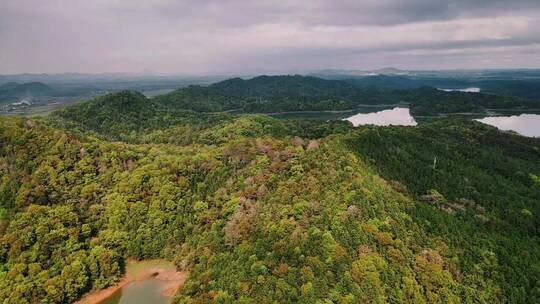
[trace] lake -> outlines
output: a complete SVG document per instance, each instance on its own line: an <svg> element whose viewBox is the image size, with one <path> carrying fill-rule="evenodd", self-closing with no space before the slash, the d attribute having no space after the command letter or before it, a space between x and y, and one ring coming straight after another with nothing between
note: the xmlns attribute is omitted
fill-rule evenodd
<svg viewBox="0 0 540 304"><path fill-rule="evenodd" d="M418 124L412 116L411 116L408 108L398 107L370 113L359 113L355 115L348 117L342 120L347 120L351 122L354 126L367 125L373 125L382 126L395 125L414 126Z"/></svg>
<svg viewBox="0 0 540 304"><path fill-rule="evenodd" d="M455 89L448 89L438 88L438 90L449 92L454 91L464 92L473 93L478 93L482 90L480 88L476 87L467 87L469 88Z"/></svg>
<svg viewBox="0 0 540 304"><path fill-rule="evenodd" d="M514 131L522 135L530 137L540 137L540 114L519 114L521 115L503 116L495 116L487 117L480 119L476 119L477 121L491 125L496 127L501 130L510 131Z"/></svg>

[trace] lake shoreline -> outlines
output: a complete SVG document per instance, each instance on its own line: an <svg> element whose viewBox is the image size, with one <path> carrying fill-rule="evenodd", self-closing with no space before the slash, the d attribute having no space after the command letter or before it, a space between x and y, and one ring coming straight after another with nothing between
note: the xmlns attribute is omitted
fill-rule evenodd
<svg viewBox="0 0 540 304"><path fill-rule="evenodd" d="M523 114L535 114L540 113L540 109L488 109L486 108L484 112L466 112L446 113L442 113L435 115L419 115L413 116L420 119L431 118L442 118L464 116L471 116L494 117L502 117L510 115L513 116L517 116Z"/></svg>
<svg viewBox="0 0 540 304"><path fill-rule="evenodd" d="M79 300L73 304L98 304L110 297L116 292L128 284L134 281L126 274L121 280L114 285L97 291L91 292L85 295Z"/></svg>
<svg viewBox="0 0 540 304"><path fill-rule="evenodd" d="M338 114L343 113L354 112L363 108L370 107L403 107L408 106L408 103L402 103L386 104L358 104L355 108L342 110L308 110L294 111L272 112L242 112L242 108L236 109L227 110L219 112L208 112L211 113L224 113L244 115L249 114L260 114L272 116L278 115L289 114L298 114L321 113Z"/></svg>
<svg viewBox="0 0 540 304"><path fill-rule="evenodd" d="M126 270L125 275L115 285L103 289L91 292L85 295L79 300L74 303L77 304L98 304L102 303L111 297L117 292L131 283L140 282L150 279L154 279L167 282L167 285L162 294L168 297L172 297L185 282L187 280L189 273L177 271L169 267L161 266L159 264L160 260L142 261L128 261L130 269L142 265L142 269L135 271ZM158 265L152 265L149 267L145 268L144 263L155 263Z"/></svg>

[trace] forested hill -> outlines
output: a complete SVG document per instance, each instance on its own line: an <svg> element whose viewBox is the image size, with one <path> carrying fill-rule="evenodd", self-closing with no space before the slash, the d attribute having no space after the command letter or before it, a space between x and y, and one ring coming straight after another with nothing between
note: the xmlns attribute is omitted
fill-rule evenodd
<svg viewBox="0 0 540 304"><path fill-rule="evenodd" d="M54 91L51 87L43 83L39 82L30 82L21 84L14 82L10 82L0 85L0 101L5 100L14 100L20 98L47 95Z"/></svg>
<svg viewBox="0 0 540 304"><path fill-rule="evenodd" d="M100 97L88 102L64 108L51 114L53 118L51 122L66 129L85 131L90 131L109 139L129 141L141 140L142 133L182 126L196 129L200 127L204 127L231 119L227 115L217 114L201 114L193 111L178 109L169 109L137 92L122 91Z"/></svg>
<svg viewBox="0 0 540 304"><path fill-rule="evenodd" d="M490 109L513 109L517 110L527 108L540 108L540 102L525 102L515 97L501 96L489 94L454 91L447 92L430 87L423 87L416 89L402 91L403 100L408 101L412 116L436 116L442 114L465 113L483 113Z"/></svg>
<svg viewBox="0 0 540 304"><path fill-rule="evenodd" d="M508 96L513 96L531 101L536 101L540 100L540 81L535 72L534 76L533 74L516 80L515 75L493 75L483 78L452 77L436 76L423 76L390 75L362 76L356 77L349 75L320 75L327 79L340 79L360 87L374 87L390 89L414 89L426 86L441 88L461 88L476 87L480 88L483 93Z"/></svg>
<svg viewBox="0 0 540 304"><path fill-rule="evenodd" d="M211 112L233 110L251 113L263 113L293 111L320 110L343 110L356 108L361 105L409 103L414 115L433 115L463 112L481 112L488 108L516 108L532 106L531 102L523 102L517 98L480 93L452 92L443 91L430 87L425 87L410 89L384 89L359 86L341 80L327 80L314 77L296 76L261 76L246 80L236 78L223 81L206 87L198 86L192 86L176 90L168 94L156 97L154 101L174 109L180 108L203 112Z"/></svg>
<svg viewBox="0 0 540 304"><path fill-rule="evenodd" d="M370 164L387 180L399 181L395 186L420 201L411 212L413 220L422 224L428 231L444 240L457 253L463 282L484 287L476 300L480 304L490 302L482 296L490 293L498 297L503 296L506 303L535 303L540 296L540 140L512 134L501 134L497 129L477 122L457 120L442 120L412 128L400 127L379 128L375 127L362 128L349 136L346 140L348 146Z"/></svg>
<svg viewBox="0 0 540 304"><path fill-rule="evenodd" d="M52 115L62 116L67 119L76 120L81 124L91 129L102 130L109 130L113 131L118 128L123 128L127 130L136 130L147 125L158 110L159 106L155 103L150 101L143 95L137 92L124 91L117 93L109 94L81 104L59 110Z"/></svg>
<svg viewBox="0 0 540 304"><path fill-rule="evenodd" d="M275 98L294 98L316 96L326 96L330 98L335 97L346 99L356 99L361 97L363 91L352 85L345 82L334 80L329 80L313 77L295 75L293 76L260 76L246 80L239 78L230 79L211 85L210 87L219 91L226 95L240 97L250 96L254 98L259 97L260 99Z"/></svg>
<svg viewBox="0 0 540 304"><path fill-rule="evenodd" d="M224 113L208 113L170 107L159 102L155 99L149 99L140 93L128 91L124 91L97 98L91 101L65 108L52 113L49 122L53 125L74 132L91 133L105 139L124 141L134 143L155 142L173 142L177 144L208 143L222 142L240 135L255 137L266 133L276 136L300 136L310 138L318 138L332 133L341 132L351 128L349 123L342 121L336 121L328 123L317 121L281 121L258 115L250 115L237 119L232 115Z"/></svg>
<svg viewBox="0 0 540 304"><path fill-rule="evenodd" d="M326 80L313 77L297 76L261 76L246 80L236 78L223 81L206 87L194 86L179 89L170 93L156 98L157 102L173 107L188 108L198 111L218 111L238 109L247 112L269 112L315 110L340 110L354 108L356 104L360 102L368 104L380 103L379 94L375 91L361 89L342 81Z"/></svg>

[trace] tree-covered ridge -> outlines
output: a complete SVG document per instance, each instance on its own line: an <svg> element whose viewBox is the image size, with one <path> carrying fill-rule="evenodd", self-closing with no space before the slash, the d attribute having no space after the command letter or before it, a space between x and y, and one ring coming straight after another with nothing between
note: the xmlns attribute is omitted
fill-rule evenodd
<svg viewBox="0 0 540 304"><path fill-rule="evenodd" d="M522 219L521 208L536 208L532 212L537 218L535 223L530 228L537 227L540 222L540 204L536 200L540 198L534 175L540 174L540 140L511 134L502 136L496 128L477 122L462 120L449 120L423 124L415 128L394 127L384 128L364 128L357 132L362 134L350 142L373 162L390 178L403 182L413 194L420 195L431 189L436 189L450 199L469 198L477 201L484 200L496 215L513 226L518 226ZM407 174L409 166L414 167L418 176ZM540 231L532 230L532 234L540 233ZM505 200L495 199L504 196ZM512 212L508 206L515 208ZM384 142L386 146L380 145Z"/></svg>
<svg viewBox="0 0 540 304"><path fill-rule="evenodd" d="M210 87L220 91L227 95L239 97L250 96L254 98L258 96L262 99L271 98L297 98L303 96L307 97L312 96L325 96L329 98L336 96L340 96L345 99L351 99L359 97L360 91L354 86L341 81L331 80L325 80L320 78L305 76L295 75L293 76L260 76L246 80L235 78L216 83L210 86Z"/></svg>
<svg viewBox="0 0 540 304"><path fill-rule="evenodd" d="M354 108L355 100L361 99L366 103L377 103L374 97L368 94L368 90L361 90L345 82L325 80L313 77L297 76L261 76L246 80L236 78L223 81L206 87L198 86L192 86L185 88L181 88L168 94L156 97L156 101L174 108L188 108L193 110L210 112L215 111L238 110L251 113L260 112L298 111L305 110L340 110Z"/></svg>
<svg viewBox="0 0 540 304"><path fill-rule="evenodd" d="M137 92L126 91L106 95L84 103L64 108L53 113L51 122L55 125L71 130L90 131L114 140L133 141L140 140L141 134L150 133L156 130L162 130L173 127L183 127L193 133L218 123L230 121L233 117L222 114L203 114L188 110L179 109L175 110L167 109L162 105Z"/></svg>
<svg viewBox="0 0 540 304"><path fill-rule="evenodd" d="M396 191L342 145L340 135L332 135L321 141L261 135L256 138L240 135L220 144L183 146L157 144L135 145L108 142L83 136L75 137L65 132L25 118L3 118L0 125L2 145L0 150L2 177L3 209L9 221L0 240L0 297L7 303L27 303L36 302L69 303L90 289L101 288L114 282L122 272L125 259L163 257L174 260L179 268L191 270L190 279L175 299L175 303L207 303L336 302L346 303L375 302L455 303L476 298L479 293L489 300L501 299L499 295L460 281L460 269L444 242L431 237L408 213L413 204L410 198Z"/></svg>
<svg viewBox="0 0 540 304"><path fill-rule="evenodd" d="M464 113L484 113L488 109L519 109L539 105L534 103L526 103L522 102L516 98L480 93L474 93L455 91L448 92L428 87L424 87L405 93L404 99L410 104L411 114L414 116L435 116L441 114Z"/></svg>
<svg viewBox="0 0 540 304"><path fill-rule="evenodd" d="M509 71L507 72L496 73L480 76L468 77L464 75L459 76L455 75L450 77L439 75L386 75L382 74L374 76L360 76L356 77L349 75L342 75L336 74L332 75L318 74L319 77L330 79L339 79L357 86L364 87L374 87L386 89L415 89L427 86L435 88L449 88L460 89L474 87L480 88L483 93L506 96L511 96L519 98L529 102L537 102L540 98L540 81L537 76L537 72L533 72L522 78L519 73Z"/></svg>
<svg viewBox="0 0 540 304"><path fill-rule="evenodd" d="M400 187L419 202L411 213L414 220L423 224L424 228L447 241L459 256L459 263L463 282L480 285L492 281L496 287L490 291L503 298L505 302L520 303L534 303L540 296L540 230L540 140L511 134L503 134L495 128L477 122L454 120L446 120L410 128L405 127L365 128L351 134L347 140L349 147L376 168L387 179L399 181Z"/></svg>
<svg viewBox="0 0 540 304"><path fill-rule="evenodd" d="M306 138L320 138L332 133L342 132L350 128L350 124L342 121L325 122L319 121L293 120L278 120L262 115L247 115L239 117L224 113L202 113L189 110L177 109L170 109L154 99L149 99L137 92L124 91L107 95L88 102L65 108L53 113L49 122L53 125L73 132L77 130L83 133L91 132L103 138L111 140L118 140L134 143L171 143L183 145L195 143L206 144L221 143L240 136L258 137L263 135L284 136L300 136Z"/></svg>
<svg viewBox="0 0 540 304"><path fill-rule="evenodd" d="M170 93L154 97L154 100L170 109L187 109L199 112L220 112L242 108L246 101L236 97L226 95L210 87L196 85L192 85L185 88L180 88Z"/></svg>
<svg viewBox="0 0 540 304"><path fill-rule="evenodd" d="M419 116L469 112L483 112L487 109L513 109L538 106L537 103L525 102L516 98L480 93L456 92L448 92L429 87L405 89L391 89L357 86L349 82L338 80L327 80L319 78L296 75L294 76L261 76L246 80L235 78L216 83L207 87L193 86L179 89L167 94L156 97L155 101L173 109L188 109L200 112L211 112L235 110L250 113L262 113L296 111L338 110L354 109L360 105L371 104L389 104L406 103L410 105L413 114Z"/></svg>
<svg viewBox="0 0 540 304"><path fill-rule="evenodd" d="M10 100L13 101L17 100L19 98L24 98L29 97L46 95L51 93L55 90L47 85L43 83L39 82L30 82L21 84L16 82L8 82L0 85L0 101Z"/></svg>

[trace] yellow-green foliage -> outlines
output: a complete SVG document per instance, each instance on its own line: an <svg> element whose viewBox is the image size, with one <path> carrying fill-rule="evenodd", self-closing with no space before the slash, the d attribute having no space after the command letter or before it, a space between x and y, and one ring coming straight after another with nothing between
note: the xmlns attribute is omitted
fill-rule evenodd
<svg viewBox="0 0 540 304"><path fill-rule="evenodd" d="M462 279L456 253L412 217L413 198L397 191L345 145L341 135L332 135L316 142L300 141L281 131L282 123L266 117L243 117L224 125L224 129L206 130L204 135L210 142L199 141L195 144L130 144L103 140L81 134L76 137L70 133L27 118L0 118L0 168L4 174L1 180L2 206L10 221L0 240L0 298L6 303L70 303L87 291L111 285L123 273L128 258L144 259L165 258L173 261L178 268L190 270L190 277L175 299L174 303L443 303L474 302L477 298L475 291L482 291L482 303L501 299L492 281ZM497 259L486 252L483 272L487 273L497 267Z"/></svg>

